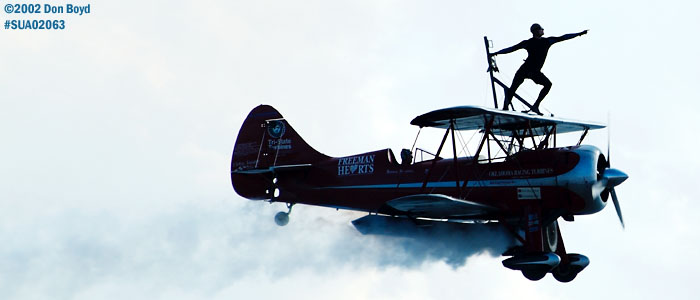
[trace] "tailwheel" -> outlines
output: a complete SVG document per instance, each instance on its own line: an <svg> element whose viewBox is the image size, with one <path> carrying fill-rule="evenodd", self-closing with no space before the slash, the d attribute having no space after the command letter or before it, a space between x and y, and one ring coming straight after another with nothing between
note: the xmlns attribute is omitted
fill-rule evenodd
<svg viewBox="0 0 700 300"><path fill-rule="evenodd" d="M284 226L288 224L289 222L289 216L291 212L293 204L294 203L287 203L288 210L287 212L283 212L283 211L277 213L274 218L275 223L279 226Z"/></svg>
<svg viewBox="0 0 700 300"><path fill-rule="evenodd" d="M275 215L274 219L275 223L279 226L284 226L288 224L289 220L289 213L285 212L279 212Z"/></svg>
<svg viewBox="0 0 700 300"><path fill-rule="evenodd" d="M543 278L544 278L547 273L547 271L535 270L523 270L521 271L523 275L523 276L530 280L535 281L537 281Z"/></svg>

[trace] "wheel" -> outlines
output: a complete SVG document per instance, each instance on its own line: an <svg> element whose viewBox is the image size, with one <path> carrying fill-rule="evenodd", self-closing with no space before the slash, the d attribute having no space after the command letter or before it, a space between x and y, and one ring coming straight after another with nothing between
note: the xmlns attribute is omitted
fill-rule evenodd
<svg viewBox="0 0 700 300"><path fill-rule="evenodd" d="M523 276L530 280L535 281L537 281L543 278L544 278L547 273L546 271L525 270L524 270L520 271L522 272Z"/></svg>
<svg viewBox="0 0 700 300"><path fill-rule="evenodd" d="M289 220L289 214L286 212L278 212L275 216L274 218L275 222L278 226L284 226L288 224Z"/></svg>
<svg viewBox="0 0 700 300"><path fill-rule="evenodd" d="M569 282L573 280L577 276L578 272L576 269L568 265L560 265L558 266L552 270L552 274L555 279L560 282Z"/></svg>
<svg viewBox="0 0 700 300"><path fill-rule="evenodd" d="M558 246L558 229L557 231L558 224L556 220L549 225L543 229L543 241L545 250L548 250L552 252L555 252Z"/></svg>

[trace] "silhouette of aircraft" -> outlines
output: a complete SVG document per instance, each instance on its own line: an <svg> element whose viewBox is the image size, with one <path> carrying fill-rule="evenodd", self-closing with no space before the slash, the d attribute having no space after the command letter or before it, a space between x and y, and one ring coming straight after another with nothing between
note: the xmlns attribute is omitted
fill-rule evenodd
<svg viewBox="0 0 700 300"><path fill-rule="evenodd" d="M593 214L602 210L611 198L621 222L624 226L615 188L629 177L621 171L610 167L609 159L595 146L581 144L589 130L602 129L605 125L474 106L463 106L435 110L414 118L410 123L421 128L438 128L445 132L435 154L420 149L404 150L400 163L390 148L342 157L328 157L309 146L278 111L267 105L260 105L252 110L242 125L235 144L231 166L232 186L238 194L248 199L287 203L288 211L279 213L274 217L278 225L287 225L292 205L302 204L369 212L367 216L353 222L358 229L372 219L404 221L409 220L422 225L440 223L495 223L503 226L518 240L518 245L505 252L504 267L520 271L530 280L539 280L549 273L562 282L572 281L590 262L586 256L566 251L557 220L574 221L574 216ZM472 156L457 156L456 135L464 131L477 131L481 141ZM558 148L556 136L565 133L582 133L577 144ZM442 154L451 136L452 154L443 158Z"/></svg>

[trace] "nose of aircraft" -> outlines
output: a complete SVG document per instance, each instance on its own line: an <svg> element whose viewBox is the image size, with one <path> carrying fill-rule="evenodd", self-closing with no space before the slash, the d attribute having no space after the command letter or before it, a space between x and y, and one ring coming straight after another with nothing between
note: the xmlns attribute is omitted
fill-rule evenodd
<svg viewBox="0 0 700 300"><path fill-rule="evenodd" d="M614 187L617 186L630 177L627 174L617 169L612 168L608 167L609 168L605 168L599 180L593 187L594 193L599 193L604 200L608 197L603 196L605 192L609 192L612 197L613 203L615 207L617 214L622 226L624 229L624 222L620 206Z"/></svg>
<svg viewBox="0 0 700 300"><path fill-rule="evenodd" d="M619 202L616 194L614 188L616 186L628 179L628 175L620 170L608 168L604 171L602 180L606 180L606 186L610 191L616 211L622 226L624 229L624 222Z"/></svg>
<svg viewBox="0 0 700 300"><path fill-rule="evenodd" d="M627 178L628 180L628 175L625 173L617 169L611 168L606 168L603 173L602 175L602 179L600 179L605 181L605 186L610 189L611 189L625 181Z"/></svg>

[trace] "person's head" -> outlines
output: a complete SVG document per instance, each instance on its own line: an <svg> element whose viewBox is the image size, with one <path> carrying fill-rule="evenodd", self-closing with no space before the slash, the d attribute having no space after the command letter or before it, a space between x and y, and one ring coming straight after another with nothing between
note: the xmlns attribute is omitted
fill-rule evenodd
<svg viewBox="0 0 700 300"><path fill-rule="evenodd" d="M544 34L544 29L539 24L535 23L530 27L530 30L534 37L538 38L543 36Z"/></svg>

